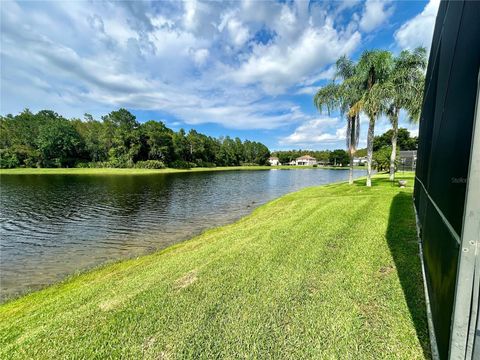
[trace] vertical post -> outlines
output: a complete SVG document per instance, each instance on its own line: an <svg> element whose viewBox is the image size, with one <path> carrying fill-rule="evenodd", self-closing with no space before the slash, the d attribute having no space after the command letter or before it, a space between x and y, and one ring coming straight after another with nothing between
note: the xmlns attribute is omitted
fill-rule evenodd
<svg viewBox="0 0 480 360"><path fill-rule="evenodd" d="M470 163L467 180L467 187L463 220L463 226L461 238L458 270L457 275L453 314L450 343L450 359L473 359L473 346L475 338L475 329L478 307L479 286L478 272L480 268L475 269L479 255L480 237L480 123L480 73L479 71L477 85L477 97L471 144ZM479 354L475 354L478 359Z"/></svg>

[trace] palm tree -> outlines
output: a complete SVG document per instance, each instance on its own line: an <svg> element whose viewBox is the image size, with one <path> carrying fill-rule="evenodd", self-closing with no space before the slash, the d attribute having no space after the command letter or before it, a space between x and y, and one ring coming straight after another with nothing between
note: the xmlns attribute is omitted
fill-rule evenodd
<svg viewBox="0 0 480 360"><path fill-rule="evenodd" d="M353 160L358 144L360 129L359 112L352 111L352 106L359 100L361 95L355 76L356 70L356 66L353 61L343 56L336 61L336 73L333 82L318 90L314 98L314 104L321 113L323 108L326 108L329 114L333 109L339 109L342 115L347 113L347 125L346 140L350 161L349 184L353 184ZM336 78L340 78L344 81L340 83L335 83Z"/></svg>
<svg viewBox="0 0 480 360"><path fill-rule="evenodd" d="M419 118L424 85L424 73L427 62L426 55L426 48L420 47L412 51L406 50L402 51L394 60L393 70L388 81L385 85L386 92L388 92L389 102L387 115L392 125L392 150L390 160L390 180L394 180L395 172L395 164L398 130L398 121L400 110L402 109L406 110L410 121L416 123Z"/></svg>
<svg viewBox="0 0 480 360"><path fill-rule="evenodd" d="M388 96L391 92L386 85L392 70L393 65L392 54L388 51L380 50L364 51L361 57L356 68L355 82L360 83L363 94L360 100L352 106L353 113L358 113L362 111L366 114L369 119L369 125L367 139L367 178L366 185L371 186L372 165L374 132L375 123L380 115L387 112L387 102Z"/></svg>

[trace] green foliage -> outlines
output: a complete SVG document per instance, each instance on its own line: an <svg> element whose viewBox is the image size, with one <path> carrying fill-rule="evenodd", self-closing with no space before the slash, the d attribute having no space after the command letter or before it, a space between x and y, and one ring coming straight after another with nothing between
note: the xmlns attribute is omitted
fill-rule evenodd
<svg viewBox="0 0 480 360"><path fill-rule="evenodd" d="M380 50L364 51L357 63L344 56L337 60L336 67L336 73L334 81L318 90L314 97L314 104L320 112L325 109L329 112L337 108L342 114L347 113L347 129L346 134L347 148L351 156L355 155L359 133L359 115L362 111L369 119L369 126L367 138L367 152L371 157L374 151L378 150L387 145L382 139L374 139L374 129L376 120L382 115L387 115L392 125L393 130L389 135L389 143L395 146L400 110L406 111L410 121L414 122L418 121L423 98L424 84L424 73L427 61L425 48L419 47L412 51L404 50L395 58L390 51ZM412 148L416 145L412 142L406 143L405 139L399 139L401 149ZM367 175L367 185L370 186L371 177L370 171ZM339 83L335 82L339 77L343 81ZM356 156L365 156L363 153Z"/></svg>
<svg viewBox="0 0 480 360"><path fill-rule="evenodd" d="M47 122L39 128L38 135L36 142L40 157L40 164L45 167L68 167L74 165L83 145L82 140L72 123L65 119L60 117L56 114L50 114Z"/></svg>
<svg viewBox="0 0 480 360"><path fill-rule="evenodd" d="M199 133L192 129L187 133L182 129L176 133L163 123L151 120L141 124L127 109L120 109L102 117L102 121L97 121L89 114L85 114L83 121L79 119L67 120L52 111L44 110L34 114L27 109L16 116L10 115L0 117L0 167L68 167L72 166L94 168L98 167L117 168L161 168L167 166L181 168L227 166L236 166L246 163L265 165L270 155L268 148L263 144L247 140L243 142L238 138L232 139L228 137L218 139Z"/></svg>
<svg viewBox="0 0 480 360"><path fill-rule="evenodd" d="M188 169L196 167L196 164L187 161L181 160L175 160L169 164L170 167L176 169Z"/></svg>
<svg viewBox="0 0 480 360"><path fill-rule="evenodd" d="M161 161L157 160L147 160L145 161L140 161L136 162L135 167L136 168L155 169L161 169L165 168L165 164Z"/></svg>
<svg viewBox="0 0 480 360"><path fill-rule="evenodd" d="M416 150L418 147L418 137L410 137L410 132L404 128L399 128L398 131L397 150ZM373 148L374 152L379 150L385 147L391 147L391 141L393 130L393 128L378 136L375 136ZM361 157L365 157L367 154L367 148L357 150L356 156Z"/></svg>
<svg viewBox="0 0 480 360"><path fill-rule="evenodd" d="M329 162L331 165L338 166L348 166L349 164L349 156L347 152L345 150L341 149L337 149L329 153Z"/></svg>
<svg viewBox="0 0 480 360"><path fill-rule="evenodd" d="M398 150L416 150L418 146L418 137L410 137L410 133L407 129L403 128L398 129L397 145L400 149ZM374 141L373 150L377 151L382 148L387 146L391 146L391 141L393 134L393 129L390 129L381 135L375 136Z"/></svg>
<svg viewBox="0 0 480 360"><path fill-rule="evenodd" d="M20 163L15 153L15 152L10 149L0 149L0 168L4 168L5 169L18 167Z"/></svg>
<svg viewBox="0 0 480 360"><path fill-rule="evenodd" d="M427 57L426 49L422 47L418 47L412 51L404 50L394 59L394 64L388 80L384 87L387 89L387 101L389 102L387 114L390 118L393 125L398 121L398 115L400 108L406 111L411 122L418 122L422 104L425 79L424 73L427 63Z"/></svg>
<svg viewBox="0 0 480 360"><path fill-rule="evenodd" d="M392 151L392 147L390 146L386 146L379 149L373 153L373 164L375 168L379 171L385 171L389 169L390 165L391 155ZM399 152L397 147L396 155L396 159L398 159L398 156ZM395 160L394 164L396 168L397 166L398 160Z"/></svg>

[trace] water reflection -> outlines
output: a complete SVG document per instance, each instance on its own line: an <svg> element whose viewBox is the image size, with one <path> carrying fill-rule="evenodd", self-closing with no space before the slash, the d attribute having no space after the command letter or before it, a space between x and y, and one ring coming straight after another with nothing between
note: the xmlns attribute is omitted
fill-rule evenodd
<svg viewBox="0 0 480 360"><path fill-rule="evenodd" d="M1 176L0 209L1 253L1 297L6 298L57 281L74 272L112 260L140 255L185 239L205 229L228 223L248 213L255 207L281 195L308 186L323 184L348 179L347 170L313 170L263 171L242 171L164 174L132 176L30 175L15 175ZM355 175L362 176L365 172L358 170Z"/></svg>

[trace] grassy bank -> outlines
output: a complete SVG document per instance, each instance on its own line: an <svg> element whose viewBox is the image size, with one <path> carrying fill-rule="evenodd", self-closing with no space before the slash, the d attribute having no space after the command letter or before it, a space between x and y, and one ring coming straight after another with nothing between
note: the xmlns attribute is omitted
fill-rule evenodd
<svg viewBox="0 0 480 360"><path fill-rule="evenodd" d="M71 175L75 174L84 175L131 175L154 174L170 173L189 172L229 171L248 170L252 171L257 170L265 170L278 169L282 170L301 169L340 169L345 170L349 168L329 167L297 166L230 166L228 167L199 168L185 169L172 169L174 168L158 169L112 168L26 168L0 169L0 175L44 175L48 174L61 175ZM363 167L357 167L361 169L366 169Z"/></svg>
<svg viewBox="0 0 480 360"><path fill-rule="evenodd" d="M418 359L428 355L428 340L422 283L411 197L412 175L398 175L408 179L409 188L403 189L391 185L384 176L376 176L373 188L365 188L363 180L352 186L340 184L305 189L268 203L236 223L209 231L191 240L151 255L107 266L0 306L0 358L147 358L151 359L202 358L270 358L293 359L313 358L342 359L384 359L389 358Z"/></svg>

